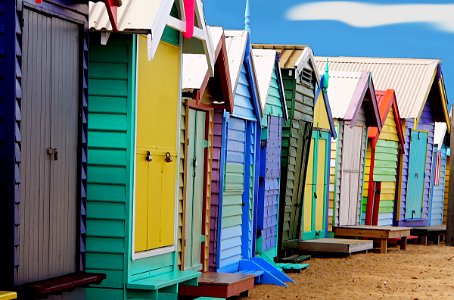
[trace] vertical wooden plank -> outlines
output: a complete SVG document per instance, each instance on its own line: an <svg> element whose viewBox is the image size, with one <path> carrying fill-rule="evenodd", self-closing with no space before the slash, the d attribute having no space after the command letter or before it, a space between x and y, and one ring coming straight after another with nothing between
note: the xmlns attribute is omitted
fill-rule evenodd
<svg viewBox="0 0 454 300"><path fill-rule="evenodd" d="M51 251L54 255L49 257L50 265L50 276L55 276L76 271L77 235L77 213L78 209L77 194L78 117L80 93L79 86L80 74L79 47L79 26L53 17L52 22L52 49L63 49L61 53L53 55L52 76L53 87L52 91L51 116L51 147L56 148L58 153L51 162L51 178L50 215Z"/></svg>
<svg viewBox="0 0 454 300"><path fill-rule="evenodd" d="M325 229L325 223L324 225L325 216L324 212L326 195L326 184L325 180L326 176L326 169L325 160L327 153L327 137L321 137L319 140L317 152L317 179L315 188L317 196L315 200L315 212L314 210L315 218L315 231L321 231ZM327 133L325 132L322 134L327 135ZM318 237L324 237L323 235Z"/></svg>

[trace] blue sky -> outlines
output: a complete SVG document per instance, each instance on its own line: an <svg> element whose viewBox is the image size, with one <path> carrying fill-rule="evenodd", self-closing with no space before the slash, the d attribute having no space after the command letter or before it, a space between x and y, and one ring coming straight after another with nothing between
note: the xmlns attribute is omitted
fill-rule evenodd
<svg viewBox="0 0 454 300"><path fill-rule="evenodd" d="M448 94L449 102L454 104L454 30L445 30L428 23L406 23L374 27L354 27L338 21L325 20L295 21L287 19L287 12L297 5L318 2L330 2L323 0L316 1L298 0L250 0L251 16L251 33L253 42L260 43L288 43L309 45L314 51L316 55L327 56L363 56L396 57L438 58L443 61L442 65ZM232 0L228 1L216 0L205 0L204 4L207 24L221 26L227 29L244 29L244 16L245 0ZM422 1L418 0L399 0L397 4L454 4L454 0L449 1L433 0ZM396 4L395 1L355 1L364 4L368 3L381 5ZM454 13L449 15L448 20L454 19Z"/></svg>

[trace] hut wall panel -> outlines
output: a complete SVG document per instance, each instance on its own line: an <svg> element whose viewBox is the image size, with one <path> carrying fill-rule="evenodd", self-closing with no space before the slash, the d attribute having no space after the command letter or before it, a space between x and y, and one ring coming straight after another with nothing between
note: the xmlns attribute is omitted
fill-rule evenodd
<svg viewBox="0 0 454 300"><path fill-rule="evenodd" d="M206 189L206 199L204 233L205 237L204 248L204 258L203 267L204 271L208 271L210 263L209 259L210 255L210 249L211 239L212 235L210 235L211 225L211 212L212 192L213 160L213 156L214 148L213 150L214 128L214 111L212 110L207 113L208 123L208 143L207 160Z"/></svg>
<svg viewBox="0 0 454 300"><path fill-rule="evenodd" d="M446 159L446 170L445 181L444 200L443 219L443 224L446 224L447 220L448 206L448 198L449 188L450 168L450 155L448 155Z"/></svg>
<svg viewBox="0 0 454 300"><path fill-rule="evenodd" d="M416 129L428 132L428 140L426 162L425 179L423 196L422 215L421 220L415 225L426 225L428 219L431 183L432 165L432 159L434 131L434 118L431 101L427 101ZM414 120L410 119L406 119L405 142L406 144L405 149L405 153L403 161L402 184L402 191L400 203L400 210L399 225L405 225L406 192L408 179L408 167L409 153L410 137L411 133L410 129L414 128Z"/></svg>
<svg viewBox="0 0 454 300"><path fill-rule="evenodd" d="M362 198L361 211L361 224L365 224L368 195L369 181L370 176L371 156L372 149L371 148L372 146L370 142L369 142L367 146L366 154L366 158L364 174L363 194Z"/></svg>
<svg viewBox="0 0 454 300"><path fill-rule="evenodd" d="M213 117L213 135L212 166L211 189L210 221L209 260L209 271L216 271L217 260L216 262L217 247L219 206L220 170L221 157L222 135L223 111L215 109Z"/></svg>
<svg viewBox="0 0 454 300"><path fill-rule="evenodd" d="M185 156L187 144L186 142L188 137L186 135L188 123L187 122L187 105L184 99L181 107L180 128L180 138L179 153L180 157L179 168L179 192L178 197L179 201L178 204L178 225L177 236L178 240L177 244L178 254L178 266L182 269L182 255L183 243L184 221L184 206L186 194L186 190L185 186L186 182L185 174L186 164L186 158Z"/></svg>
<svg viewBox="0 0 454 300"><path fill-rule="evenodd" d="M315 83L296 81L292 77L293 72L284 72L283 77L285 94L289 113L289 120L284 123L283 131L282 152L282 163L281 172L282 176L280 201L281 229L282 235L281 239L282 245L289 240L295 240L299 238L299 230L301 209L301 205L294 205L298 203L301 204L306 174L306 166L309 154L310 141L314 116ZM302 139L298 139L301 133ZM302 130L306 131L304 133L300 132Z"/></svg>
<svg viewBox="0 0 454 300"><path fill-rule="evenodd" d="M331 151L330 170L329 203L329 230L332 231L332 226L336 226L339 222L339 203L340 195L341 173L342 161L343 139L343 122L336 119L334 121L334 125L337 129L337 139L331 139Z"/></svg>
<svg viewBox="0 0 454 300"><path fill-rule="evenodd" d="M131 37L127 38L111 37L107 46L102 46L94 41L90 47L89 92L88 176L87 231L87 260L86 265L87 271L98 272L105 272L110 276L94 289L87 289L87 298L95 299L100 290L107 293L115 289L123 289L124 267L124 262L127 257L126 250L130 241L126 238L128 230L128 212L130 208L129 204L132 198L132 183L130 175L133 171L132 149L135 149L133 140L134 102L133 92L135 88L132 75L133 69L131 58L134 54ZM110 206L109 213L100 208ZM103 122L91 122L99 119Z"/></svg>
<svg viewBox="0 0 454 300"><path fill-rule="evenodd" d="M222 207L222 229L220 239L220 255L219 268L221 268L239 262L242 253L241 249L242 225L242 201L245 185L245 160L246 134L246 121L234 117L230 117L228 125L228 134L226 162L224 182L223 200Z"/></svg>
<svg viewBox="0 0 454 300"><path fill-rule="evenodd" d="M434 179L433 182L433 186L430 215L430 226L441 225L443 221L444 201L445 184L446 172L446 148L444 145L441 150L435 149L433 158L434 158L433 164L435 165L436 156L438 152L441 153L440 169L439 174L439 184L435 185Z"/></svg>

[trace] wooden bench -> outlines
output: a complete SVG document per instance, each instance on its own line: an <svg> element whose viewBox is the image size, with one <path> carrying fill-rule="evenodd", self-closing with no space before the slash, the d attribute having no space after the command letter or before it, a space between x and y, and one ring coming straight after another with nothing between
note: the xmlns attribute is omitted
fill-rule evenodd
<svg viewBox="0 0 454 300"><path fill-rule="evenodd" d="M431 238L434 244L439 245L442 239L445 237L446 233L446 225L441 225L439 226L415 227L411 228L411 234L417 236L418 236L420 245L421 244L426 245L428 244L428 239Z"/></svg>
<svg viewBox="0 0 454 300"><path fill-rule="evenodd" d="M380 241L380 253L387 253L387 245L388 239L396 238L400 238L400 250L406 250L407 242L407 237L410 236L410 232L411 228L407 227L383 226L359 225L354 226L344 226L334 227L333 230L336 237L353 237L368 238Z"/></svg>
<svg viewBox="0 0 454 300"><path fill-rule="evenodd" d="M46 298L51 295L60 294L66 292L71 291L79 287L85 287L91 284L99 284L106 278L106 274L94 273L90 273L78 272L74 273L65 275L48 279L24 284L20 289L22 294L24 294L26 299Z"/></svg>
<svg viewBox="0 0 454 300"><path fill-rule="evenodd" d="M4 291L0 291L0 300L10 300L17 299L17 294L16 292Z"/></svg>
<svg viewBox="0 0 454 300"><path fill-rule="evenodd" d="M206 272L199 279L198 286L179 286L179 296L188 297L199 297L204 296L204 297L227 298L235 296L247 296L250 289L254 287L254 274L229 273Z"/></svg>

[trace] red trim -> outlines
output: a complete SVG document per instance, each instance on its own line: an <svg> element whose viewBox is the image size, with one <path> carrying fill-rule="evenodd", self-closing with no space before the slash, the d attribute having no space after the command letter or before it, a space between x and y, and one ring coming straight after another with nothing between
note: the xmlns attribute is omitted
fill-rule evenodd
<svg viewBox="0 0 454 300"><path fill-rule="evenodd" d="M114 0L105 0L105 3L106 7L109 17L110 22L112 26L113 31L116 32L118 31L117 20L117 8L116 4Z"/></svg>
<svg viewBox="0 0 454 300"><path fill-rule="evenodd" d="M192 38L194 31L195 8L195 0L184 0L184 7L186 22L186 29L184 33L183 34L184 37L189 39Z"/></svg>

